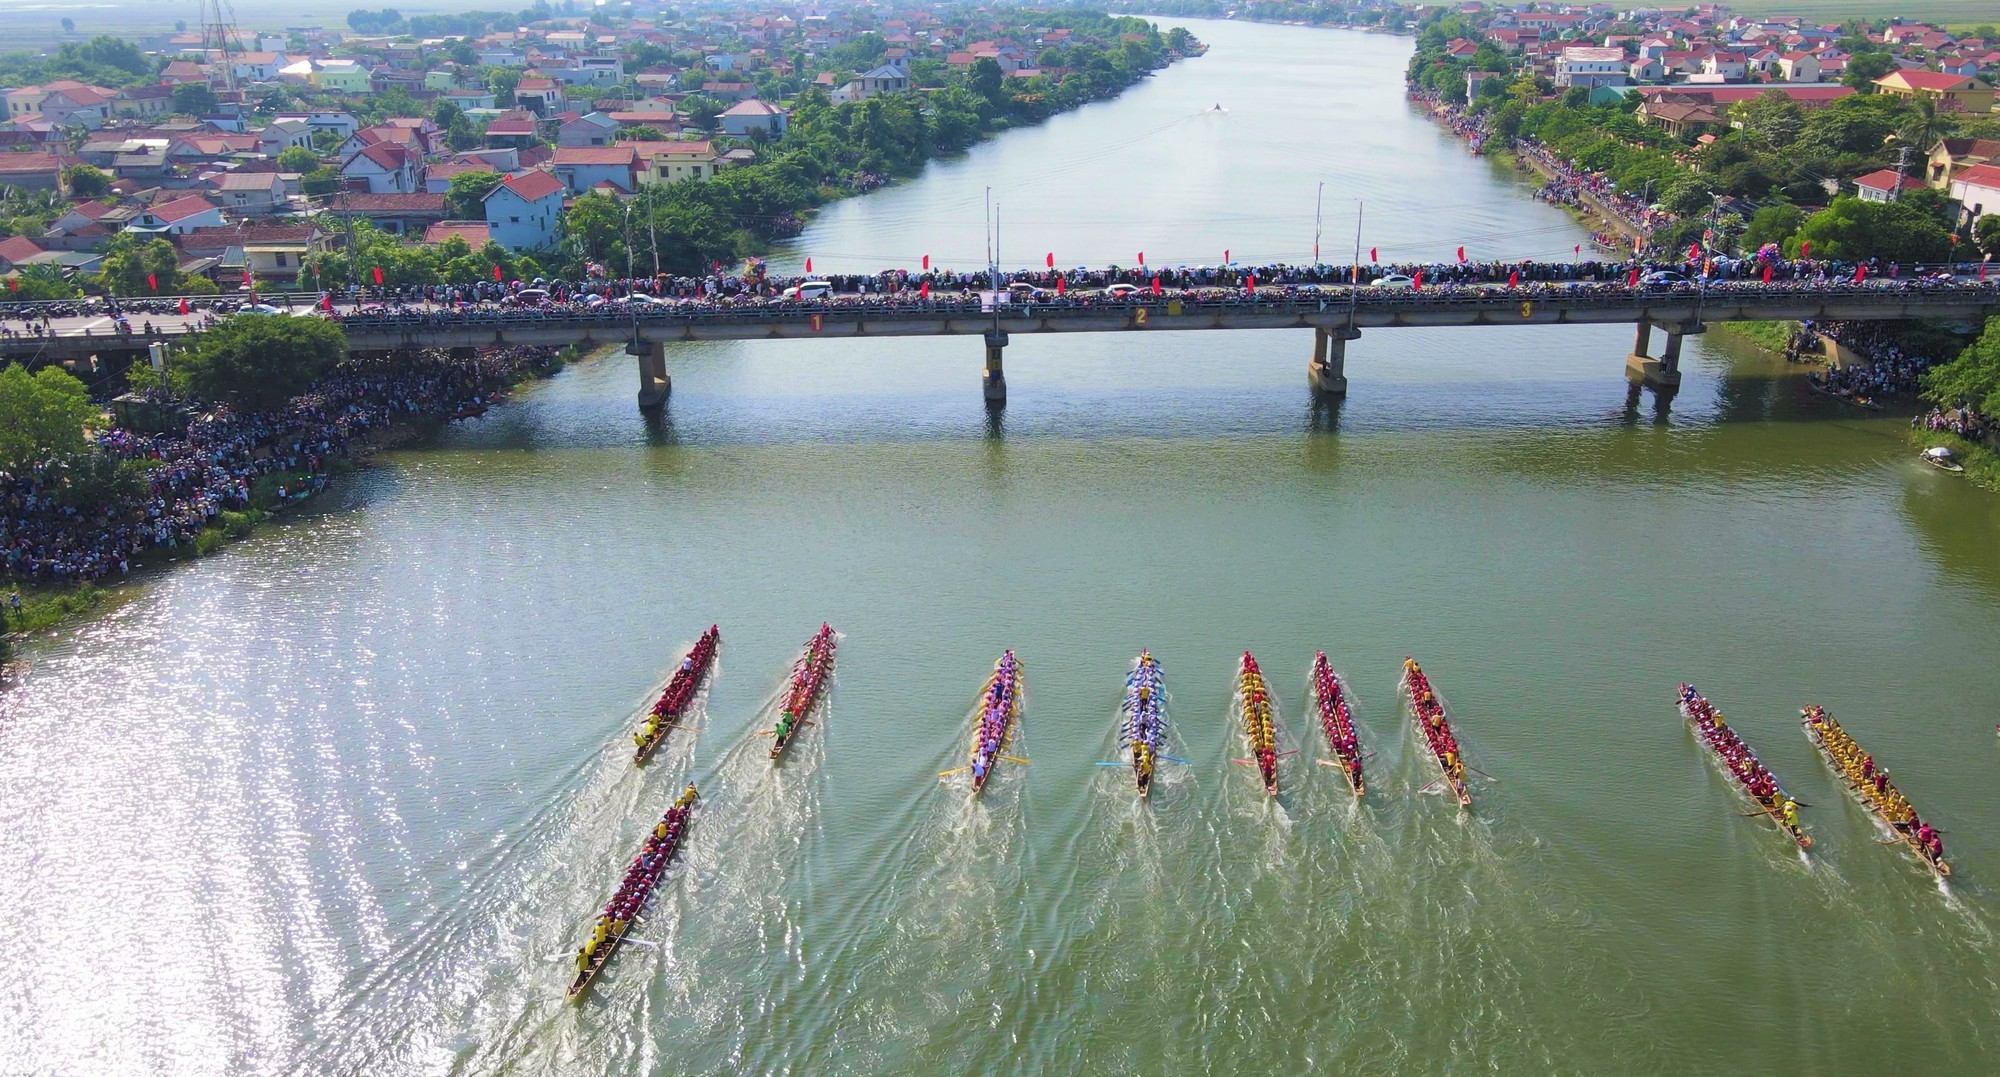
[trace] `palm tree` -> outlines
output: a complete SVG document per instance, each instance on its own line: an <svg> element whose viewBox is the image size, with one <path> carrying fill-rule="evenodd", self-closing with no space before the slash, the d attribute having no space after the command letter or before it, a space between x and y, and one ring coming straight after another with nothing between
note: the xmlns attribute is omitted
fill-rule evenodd
<svg viewBox="0 0 2000 1077"><path fill-rule="evenodd" d="M1919 154L1927 154L1948 127L1951 121L1939 114L1935 99L1928 97L1918 97L1914 101L1908 114L1897 134L1900 140Z"/></svg>

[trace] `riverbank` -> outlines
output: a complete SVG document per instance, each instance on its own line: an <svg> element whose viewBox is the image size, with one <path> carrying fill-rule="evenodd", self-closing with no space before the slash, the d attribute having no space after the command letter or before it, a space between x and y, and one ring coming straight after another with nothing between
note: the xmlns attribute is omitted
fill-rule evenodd
<svg viewBox="0 0 2000 1077"><path fill-rule="evenodd" d="M1913 428L1908 435L1909 444L1918 452L1940 445L1950 448L1964 469L1964 476L1973 483L1989 491L2000 492L2000 453L1989 447L1945 431Z"/></svg>
<svg viewBox="0 0 2000 1077"><path fill-rule="evenodd" d="M1710 331L1719 333L1778 355L1783 355L1792 334L1799 323L1794 321L1730 321L1710 324Z"/></svg>
<svg viewBox="0 0 2000 1077"><path fill-rule="evenodd" d="M491 379L461 379L462 393L437 399L428 412L404 401L383 410L387 419L347 438L338 452L300 455L295 440L292 455L308 464L265 471L245 485L239 507L215 511L183 541L171 540L119 556L119 571L72 586L16 580L10 593L20 595L20 610L11 610L6 629L18 640L45 633L99 610L107 597L174 563L210 555L253 534L290 510L314 501L334 481L359 469L376 453L417 443L456 421L482 414L513 389L530 381L552 377L582 353L574 346L558 352L547 349L521 349L502 363ZM328 381L355 377L353 372L336 369ZM254 451L269 459L274 447L263 445ZM374 374L374 384L387 388L390 379ZM300 400L318 397L318 390Z"/></svg>

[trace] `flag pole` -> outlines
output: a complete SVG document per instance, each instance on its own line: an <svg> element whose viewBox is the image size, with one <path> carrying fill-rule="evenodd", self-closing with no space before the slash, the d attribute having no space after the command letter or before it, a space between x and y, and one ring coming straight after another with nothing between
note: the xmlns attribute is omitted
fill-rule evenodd
<svg viewBox="0 0 2000 1077"><path fill-rule="evenodd" d="M1324 187L1323 179L1318 185L1315 208L1315 225L1313 247L1313 262L1316 267L1320 262L1320 246L1322 227L1322 214Z"/></svg>

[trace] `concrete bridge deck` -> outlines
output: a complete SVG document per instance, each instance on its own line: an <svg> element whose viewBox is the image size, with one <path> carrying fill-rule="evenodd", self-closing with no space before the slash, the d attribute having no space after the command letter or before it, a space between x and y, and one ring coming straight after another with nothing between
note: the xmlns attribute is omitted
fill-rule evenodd
<svg viewBox="0 0 2000 1077"><path fill-rule="evenodd" d="M511 310L360 312L342 316L350 348L357 351L518 345L623 344L640 357L641 405L654 406L670 391L664 364L669 344L690 341L940 336L980 336L986 344L988 398L1004 400L1003 350L1012 333L1314 329L1313 385L1328 393L1344 392L1344 345L1363 329L1629 323L1639 327L1629 365L1635 375L1659 389L1677 385L1681 339L1712 322L1746 320L1893 320L1919 318L1975 320L2000 312L2000 284L1879 281L1861 284L1727 283L1706 289L1603 285L1506 287L1474 286L1417 291L1374 288L1320 287L1220 296L1212 292L1126 296L1078 295L1046 302L946 298L920 302L877 297L816 302L676 303ZM51 337L0 339L0 356L78 359L94 354L143 349L153 338L171 343L199 331L199 324L155 324L153 335L61 330ZM1657 359L1648 353L1652 328L1667 332L1666 348Z"/></svg>

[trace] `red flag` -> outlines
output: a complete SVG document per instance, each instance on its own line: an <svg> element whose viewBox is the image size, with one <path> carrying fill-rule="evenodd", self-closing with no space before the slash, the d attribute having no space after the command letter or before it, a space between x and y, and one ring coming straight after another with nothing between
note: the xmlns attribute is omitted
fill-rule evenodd
<svg viewBox="0 0 2000 1077"><path fill-rule="evenodd" d="M186 298L181 298L179 305L179 311L180 315L185 316L190 312Z"/></svg>
<svg viewBox="0 0 2000 1077"><path fill-rule="evenodd" d="M1049 268L1054 268L1054 264L1053 252L1048 252L1045 258L1045 265Z"/></svg>
<svg viewBox="0 0 2000 1077"><path fill-rule="evenodd" d="M242 284L246 287L251 287L253 283L250 269L246 267L242 273Z"/></svg>
<svg viewBox="0 0 2000 1077"><path fill-rule="evenodd" d="M1412 285L1416 289L1420 289L1423 285L1423 273L1420 268L1415 274Z"/></svg>
<svg viewBox="0 0 2000 1077"><path fill-rule="evenodd" d="M1246 280L1246 291L1254 293L1256 286L1256 279L1254 275L1249 275Z"/></svg>
<svg viewBox="0 0 2000 1077"><path fill-rule="evenodd" d="M812 273L812 261L810 257L805 260L804 267L805 273L810 274Z"/></svg>
<svg viewBox="0 0 2000 1077"><path fill-rule="evenodd" d="M1229 264L1231 260L1230 256L1231 252L1230 249L1225 249L1223 262L1225 265Z"/></svg>
<svg viewBox="0 0 2000 1077"><path fill-rule="evenodd" d="M1854 279L1857 283L1865 280L1867 270L1865 265L1857 264Z"/></svg>
<svg viewBox="0 0 2000 1077"><path fill-rule="evenodd" d="M1056 277L1055 288L1058 295L1062 295L1066 293L1066 279L1059 275Z"/></svg>
<svg viewBox="0 0 2000 1077"><path fill-rule="evenodd" d="M1689 262L1698 261L1700 258L1700 246L1692 243L1687 253Z"/></svg>
<svg viewBox="0 0 2000 1077"><path fill-rule="evenodd" d="M492 267L492 276L495 281L499 282L503 280L503 273L501 267L497 264Z"/></svg>
<svg viewBox="0 0 2000 1077"><path fill-rule="evenodd" d="M1801 243L1800 258L1809 258L1811 250L1811 245L1810 241L1805 241Z"/></svg>
<svg viewBox="0 0 2000 1077"><path fill-rule="evenodd" d="M929 291L929 282L925 281L920 284L920 298L927 299Z"/></svg>
<svg viewBox="0 0 2000 1077"><path fill-rule="evenodd" d="M157 292L158 290L156 275L149 273L147 278L148 284L150 289Z"/></svg>
<svg viewBox="0 0 2000 1077"><path fill-rule="evenodd" d="M1635 265L1630 271L1628 281L1628 287L1636 288L1639 285L1640 271Z"/></svg>
<svg viewBox="0 0 2000 1077"><path fill-rule="evenodd" d="M1989 258L1981 261L1978 280L1983 283L1986 282Z"/></svg>
<svg viewBox="0 0 2000 1077"><path fill-rule="evenodd" d="M1518 287L1519 283L1519 275L1518 270L1510 271L1508 286L1512 288Z"/></svg>
<svg viewBox="0 0 2000 1077"><path fill-rule="evenodd" d="M1772 278L1772 267L1770 263L1765 263L1762 269L1762 282L1766 284L1770 283Z"/></svg>
<svg viewBox="0 0 2000 1077"><path fill-rule="evenodd" d="M320 307L323 311L331 312L333 308L332 305L331 293L326 293L321 296Z"/></svg>
<svg viewBox="0 0 2000 1077"><path fill-rule="evenodd" d="M928 271L930 263L930 259L928 255L924 255L922 258L922 268L926 271Z"/></svg>
<svg viewBox="0 0 2000 1077"><path fill-rule="evenodd" d="M374 283L379 286L383 284L384 280L383 272L381 267L377 266L372 269Z"/></svg>
<svg viewBox="0 0 2000 1077"><path fill-rule="evenodd" d="M15 277L9 277L8 282L10 291L18 291L19 280Z"/></svg>
<svg viewBox="0 0 2000 1077"><path fill-rule="evenodd" d="M1379 262L1378 249L1374 247L1370 247L1370 258L1371 264Z"/></svg>
<svg viewBox="0 0 2000 1077"><path fill-rule="evenodd" d="M1139 250L1138 255L1138 265L1145 266L1144 252Z"/></svg>
<svg viewBox="0 0 2000 1077"><path fill-rule="evenodd" d="M1460 263L1464 263L1466 259L1465 249L1462 245L1457 248L1457 259Z"/></svg>
<svg viewBox="0 0 2000 1077"><path fill-rule="evenodd" d="M1162 289L1159 277L1156 275L1151 278L1151 290L1154 295L1158 295L1162 294Z"/></svg>
<svg viewBox="0 0 2000 1077"><path fill-rule="evenodd" d="M1580 244L1573 246L1573 254L1580 256L1580 251L1581 249Z"/></svg>

